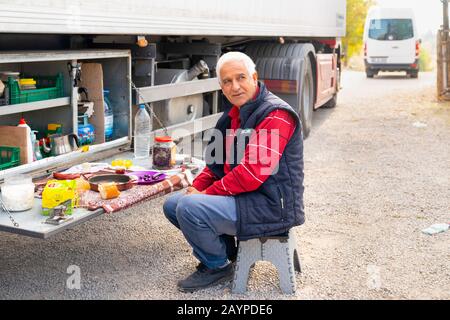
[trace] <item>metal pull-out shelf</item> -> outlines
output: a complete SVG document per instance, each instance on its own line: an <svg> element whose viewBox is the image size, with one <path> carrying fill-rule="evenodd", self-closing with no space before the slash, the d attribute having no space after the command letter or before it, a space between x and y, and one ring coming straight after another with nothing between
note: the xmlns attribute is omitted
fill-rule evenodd
<svg viewBox="0 0 450 320"><path fill-rule="evenodd" d="M10 219L8 214L0 209L0 231L4 231L28 236L32 237L45 239L67 229L75 226L102 214L105 211L101 208L94 211L90 211L83 208L76 208L71 216L72 219L59 225L54 225L43 223L48 217L42 215L41 205L42 203L41 199L35 199L33 208L27 211L19 212L12 212L11 215L15 221L19 224L19 227L14 227Z"/></svg>

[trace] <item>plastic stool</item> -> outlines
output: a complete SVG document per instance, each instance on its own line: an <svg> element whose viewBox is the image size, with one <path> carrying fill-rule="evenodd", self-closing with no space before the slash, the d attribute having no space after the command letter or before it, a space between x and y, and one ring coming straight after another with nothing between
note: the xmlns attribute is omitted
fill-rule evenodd
<svg viewBox="0 0 450 320"><path fill-rule="evenodd" d="M277 268L279 277L281 290L287 294L293 294L296 290L295 271L301 272L300 262L296 245L295 234L291 228L289 232L283 235L259 238L239 242L238 254L235 268L234 279L232 287L232 293L246 293L247 289L247 285L250 268L258 261L262 260L271 262Z"/></svg>

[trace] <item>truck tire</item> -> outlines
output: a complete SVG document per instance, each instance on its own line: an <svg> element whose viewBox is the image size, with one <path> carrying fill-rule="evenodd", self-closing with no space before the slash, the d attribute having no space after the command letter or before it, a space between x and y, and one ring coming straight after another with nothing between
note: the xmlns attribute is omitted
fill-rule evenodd
<svg viewBox="0 0 450 320"><path fill-rule="evenodd" d="M417 71L413 71L409 72L411 78L413 78L417 79L419 74L419 72Z"/></svg>
<svg viewBox="0 0 450 320"><path fill-rule="evenodd" d="M311 63L309 58L305 58L303 62L304 63L303 74L300 83L300 89L298 94L299 104L298 102L299 109L299 113L302 124L303 137L306 138L309 136L311 130L312 124L312 120L314 108L314 84Z"/></svg>
<svg viewBox="0 0 450 320"><path fill-rule="evenodd" d="M322 107L327 108L335 108L337 104L337 93L335 93L331 99L325 103Z"/></svg>
<svg viewBox="0 0 450 320"><path fill-rule="evenodd" d="M314 47L310 44L297 44L299 43L280 44L264 42L254 42L246 48L246 53L255 61L259 77L264 80L276 79L277 80L295 80L298 84L296 94L284 94L274 93L279 97L289 103L298 114L301 120L303 137L305 138L309 135L312 125L312 121L315 99L315 84L310 56L315 56Z"/></svg>

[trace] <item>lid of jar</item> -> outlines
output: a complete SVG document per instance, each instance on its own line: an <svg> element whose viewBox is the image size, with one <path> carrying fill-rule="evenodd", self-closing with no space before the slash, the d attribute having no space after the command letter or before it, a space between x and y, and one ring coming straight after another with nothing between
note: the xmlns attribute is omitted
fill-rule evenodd
<svg viewBox="0 0 450 320"><path fill-rule="evenodd" d="M174 140L169 136L156 136L155 139L156 142L171 142Z"/></svg>

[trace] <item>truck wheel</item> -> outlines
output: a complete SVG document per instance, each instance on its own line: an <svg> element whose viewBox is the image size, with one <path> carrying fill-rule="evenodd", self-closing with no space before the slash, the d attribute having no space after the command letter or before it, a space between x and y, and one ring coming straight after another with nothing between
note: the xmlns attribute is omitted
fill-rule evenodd
<svg viewBox="0 0 450 320"><path fill-rule="evenodd" d="M298 114L301 119L303 138L306 138L309 134L311 129L315 98L314 93L315 87L315 83L313 79L312 63L309 56L314 55L315 50L312 44L306 43L296 43L282 44L262 42L254 42L246 47L245 51L256 62L259 78L267 80L275 79L278 80L295 80L299 83L296 91L288 94L276 94L290 104Z"/></svg>
<svg viewBox="0 0 450 320"><path fill-rule="evenodd" d="M302 127L303 135L304 139L308 137L312 126L312 120L314 108L314 83L313 79L311 63L308 57L306 57L303 62L305 64L303 69L304 69L303 75L301 79L299 93L298 97L299 101L300 117L302 123Z"/></svg>
<svg viewBox="0 0 450 320"><path fill-rule="evenodd" d="M418 76L418 71L411 71L410 74L411 78L416 78L417 80Z"/></svg>
<svg viewBox="0 0 450 320"><path fill-rule="evenodd" d="M374 73L370 71L366 71L366 74L367 78L374 78Z"/></svg>
<svg viewBox="0 0 450 320"><path fill-rule="evenodd" d="M331 99L322 106L322 107L327 108L332 108L336 107L337 103L337 93L335 93Z"/></svg>

